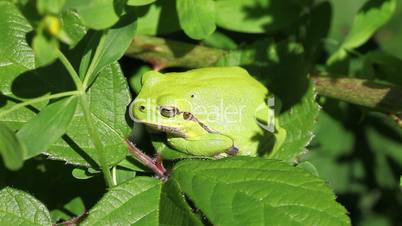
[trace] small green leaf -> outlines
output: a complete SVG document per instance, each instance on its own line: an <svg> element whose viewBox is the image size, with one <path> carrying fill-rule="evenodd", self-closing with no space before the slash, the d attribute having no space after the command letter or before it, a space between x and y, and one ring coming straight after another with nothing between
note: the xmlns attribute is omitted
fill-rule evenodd
<svg viewBox="0 0 402 226"><path fill-rule="evenodd" d="M72 175L74 178L83 180L91 178L94 176L95 176L95 174L91 174L89 171L88 173L88 169L84 168L74 168L72 171Z"/></svg>
<svg viewBox="0 0 402 226"><path fill-rule="evenodd" d="M315 176L319 177L319 175L318 171L314 165L308 161L303 161L303 162L297 165L297 167L301 168L305 170Z"/></svg>
<svg viewBox="0 0 402 226"><path fill-rule="evenodd" d="M221 32L216 31L210 35L203 40L203 42L207 45L211 47L222 49L224 49L233 50L237 48L237 44L228 36Z"/></svg>
<svg viewBox="0 0 402 226"><path fill-rule="evenodd" d="M33 42L33 48L35 53L36 59L36 64L38 67L46 65L52 63L58 57L57 53L59 45L57 39L56 39L52 37L46 37L44 33L39 33L34 37Z"/></svg>
<svg viewBox="0 0 402 226"><path fill-rule="evenodd" d="M73 9L77 10L77 11L85 25L91 28L101 30L110 27L118 21L120 14L122 10L115 10L118 9L122 9L122 5L121 1L101 0L81 1L83 0L66 0L65 9Z"/></svg>
<svg viewBox="0 0 402 226"><path fill-rule="evenodd" d="M52 225L50 215L48 211L45 206L33 197L27 193L11 188L7 187L0 190L0 213L1 225L8 226L47 226Z"/></svg>
<svg viewBox="0 0 402 226"><path fill-rule="evenodd" d="M342 45L343 48L350 49L355 48L359 46L365 42L382 26L391 18L395 10L396 6L396 0L371 0L366 3L359 11L354 20L352 28Z"/></svg>
<svg viewBox="0 0 402 226"><path fill-rule="evenodd" d="M170 179L177 181L181 190L193 201L195 206L201 210L213 225L301 225L350 225L350 221L346 214L345 208L335 201L335 196L321 179L303 170L279 161L247 157L234 157L214 161L196 160L182 161L176 166Z"/></svg>
<svg viewBox="0 0 402 226"><path fill-rule="evenodd" d="M61 17L62 28L63 30L69 38L70 42L70 46L73 47L83 38L87 31L86 27L83 25L78 13L72 10L66 10L62 12Z"/></svg>
<svg viewBox="0 0 402 226"><path fill-rule="evenodd" d="M156 1L157 0L128 0L127 3L127 5L136 6L141 6L150 4Z"/></svg>
<svg viewBox="0 0 402 226"><path fill-rule="evenodd" d="M372 0L366 2L356 15L354 19L352 27L350 31L345 39L337 51L328 59L327 64L332 64L345 58L347 50L351 50L358 47L363 44L381 27L387 23L395 12L396 4L396 0Z"/></svg>
<svg viewBox="0 0 402 226"><path fill-rule="evenodd" d="M203 39L208 36L214 32L216 28L215 21L215 5L213 0L176 0L176 4L180 25L186 34L190 37L194 39Z"/></svg>
<svg viewBox="0 0 402 226"><path fill-rule="evenodd" d="M58 14L63 7L64 5L66 0L39 0L36 2L38 11L42 14L50 13L54 14Z"/></svg>
<svg viewBox="0 0 402 226"><path fill-rule="evenodd" d="M71 121L76 110L77 104L77 99L74 97L70 97L58 101L49 105L41 111L38 115L28 122L17 132L17 136L27 151L24 157L26 159L30 158L37 155L42 152L47 151L47 148L51 145L65 133Z"/></svg>
<svg viewBox="0 0 402 226"><path fill-rule="evenodd" d="M23 161L24 151L23 147L16 136L14 132L4 124L0 122L0 152L2 156L4 162L7 168L14 170L16 170L22 167Z"/></svg>
<svg viewBox="0 0 402 226"><path fill-rule="evenodd" d="M127 14L122 17L116 25L109 29L106 35L105 42L100 55L99 60L94 71L95 74L101 70L106 66L116 61L122 57L130 44L136 32L136 28L137 24L136 21L136 17L132 14Z"/></svg>
<svg viewBox="0 0 402 226"><path fill-rule="evenodd" d="M102 34L104 41L103 43L98 43L96 39L102 36L98 34L95 34L92 39L87 46L86 53L83 58L80 67L80 76L87 72L92 65L92 71L90 76L94 79L96 74L100 71L106 66L116 61L122 57L130 44L135 34L136 30L136 17L132 14L125 14L119 21L116 25L109 29L108 29L106 34ZM89 66L90 58L91 60L91 66ZM96 49L96 54L94 50L94 49Z"/></svg>

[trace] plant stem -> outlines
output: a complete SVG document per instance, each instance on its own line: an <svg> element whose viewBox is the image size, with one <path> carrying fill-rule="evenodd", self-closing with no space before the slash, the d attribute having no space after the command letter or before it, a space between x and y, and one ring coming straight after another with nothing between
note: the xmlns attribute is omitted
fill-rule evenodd
<svg viewBox="0 0 402 226"><path fill-rule="evenodd" d="M81 106L83 110L85 120L86 120L89 133L90 136L93 144L94 144L99 164L104 176L105 181L107 185L109 188L114 186L114 185L110 170L105 160L104 155L104 150L103 145L100 138L99 137L95 127L93 123L93 119L89 108L89 103L87 99L87 95L85 94L81 95L80 102Z"/></svg>
<svg viewBox="0 0 402 226"><path fill-rule="evenodd" d="M391 112L395 113L402 112L402 89L399 87L391 85L385 85L361 79L351 78L333 78L321 76L313 76L312 79L315 83L317 91L320 95L338 99L343 101L386 112Z"/></svg>
<svg viewBox="0 0 402 226"><path fill-rule="evenodd" d="M57 51L58 57L62 63L63 64L73 80L77 90L79 91L84 92L83 86L78 74L73 67L70 62L65 56L58 48Z"/></svg>
<svg viewBox="0 0 402 226"><path fill-rule="evenodd" d="M88 84L93 76L95 76L94 73L94 71L99 62L99 58L101 53L103 50L106 38L106 32L104 31L100 39L93 58L91 61L91 63L84 77L83 87L85 91L88 87L87 88Z"/></svg>
<svg viewBox="0 0 402 226"><path fill-rule="evenodd" d="M37 103L52 99L64 97L69 96L82 94L81 93L80 91L66 91L68 92L56 93L58 94L47 95L32 99L27 100L23 102L17 104L4 111L0 111L0 117L15 111L23 107Z"/></svg>
<svg viewBox="0 0 402 226"><path fill-rule="evenodd" d="M159 69L170 67L179 67L190 68L214 66L219 59L227 53L225 50L216 49L208 47L175 41L168 40L160 38L147 36L136 36L133 40L130 46L126 52L126 55L132 57L143 60L152 64ZM344 78L331 78L327 76L313 76L311 79L316 83L318 95L326 96L362 106L371 108L389 113L397 113L402 112L402 88L391 85L384 85L370 81L352 78L348 77Z"/></svg>

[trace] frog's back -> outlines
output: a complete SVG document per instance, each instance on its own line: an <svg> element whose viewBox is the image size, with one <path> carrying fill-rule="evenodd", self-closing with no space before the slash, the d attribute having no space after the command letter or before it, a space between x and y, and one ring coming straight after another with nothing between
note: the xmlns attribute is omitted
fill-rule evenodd
<svg viewBox="0 0 402 226"><path fill-rule="evenodd" d="M191 70L183 73L168 73L171 79L177 80L169 84L177 84L182 89L186 89L187 83L191 81L191 87L188 88L194 93L193 101L194 106L203 106L208 105L208 109L204 108L203 111L209 113L207 116L203 115L196 115L202 121L210 127L218 131L231 137L239 147L241 155L255 155L258 144L255 137L261 137L264 133L263 129L259 127L256 121L256 110L262 106L266 107L265 103L268 93L267 88L249 74L245 69L238 67L211 67ZM214 117L215 112L218 116Z"/></svg>

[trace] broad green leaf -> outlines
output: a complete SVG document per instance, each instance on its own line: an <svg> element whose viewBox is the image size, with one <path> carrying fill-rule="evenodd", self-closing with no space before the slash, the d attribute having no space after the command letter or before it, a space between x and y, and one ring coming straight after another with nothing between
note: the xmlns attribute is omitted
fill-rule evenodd
<svg viewBox="0 0 402 226"><path fill-rule="evenodd" d="M77 104L77 97L69 97L51 104L44 108L38 115L28 122L17 132L17 136L25 148L26 152L24 158L28 159L37 155L43 152L65 133L71 121L76 110Z"/></svg>
<svg viewBox="0 0 402 226"><path fill-rule="evenodd" d="M176 6L178 14L180 25L186 34L193 39L203 39L208 36L214 32L216 28L215 21L215 6L213 0L176 0Z"/></svg>
<svg viewBox="0 0 402 226"><path fill-rule="evenodd" d="M125 137L129 135L130 129L125 118L126 108L131 100L130 95L126 81L118 64L114 63L104 68L99 74L89 91L90 110L99 134L104 146L105 156L108 165L113 165L125 158L127 152L127 148L124 142ZM88 132L85 119L80 106L79 106L67 131L67 135L57 141L49 148L48 153L50 157L64 160L73 163L87 166L92 163L89 157L96 158L96 153Z"/></svg>
<svg viewBox="0 0 402 226"><path fill-rule="evenodd" d="M23 147L13 131L9 128L3 123L0 122L0 153L3 159L4 163L9 169L16 170L22 167L23 162L23 158L25 150L24 151Z"/></svg>
<svg viewBox="0 0 402 226"><path fill-rule="evenodd" d="M137 34L146 35L159 35L169 33L180 30L180 27L176 10L175 1L158 1L154 4L148 5L147 6L135 7L135 12L138 17L138 21Z"/></svg>
<svg viewBox="0 0 402 226"><path fill-rule="evenodd" d="M0 213L1 225L8 226L47 226L52 225L51 219L48 211L44 205L30 195L22 191L8 187L5 187L0 192Z"/></svg>
<svg viewBox="0 0 402 226"><path fill-rule="evenodd" d="M221 27L230 30L248 33L262 33L275 31L288 26L299 18L303 7L303 2L296 0L285 1L267 0L215 0L216 10L216 24Z"/></svg>
<svg viewBox="0 0 402 226"><path fill-rule="evenodd" d="M54 14L58 14L63 7L66 0L39 0L36 2L38 11L42 14L50 13Z"/></svg>
<svg viewBox="0 0 402 226"><path fill-rule="evenodd" d="M350 31L345 39L342 43L338 50L328 59L328 64L332 64L346 57L346 51L351 50L358 47L363 44L381 27L389 21L393 14L395 10L396 6L396 0L372 0L366 2L359 11L355 17L353 23L352 27Z"/></svg>
<svg viewBox="0 0 402 226"><path fill-rule="evenodd" d="M32 27L19 11L16 6L8 2L2 1L0 3L0 31L1 35L0 46L0 71L3 77L4 70L11 70L8 72L14 72L14 77L17 72L21 73L26 70L35 68L35 60L34 55L26 40L25 35L32 30Z"/></svg>
<svg viewBox="0 0 402 226"><path fill-rule="evenodd" d="M150 4L156 1L157 0L128 0L127 3L127 5L136 6L141 6Z"/></svg>
<svg viewBox="0 0 402 226"><path fill-rule="evenodd" d="M136 30L136 17L132 14L127 14L122 16L118 23L107 31L103 38L105 40L101 43L97 43L95 38L100 37L95 34L93 37L87 48L86 54L84 56L82 62L80 66L80 74L87 72L89 65L89 59L93 56L90 63L94 65L92 69L93 70L91 74L92 78L107 65L108 65L116 61L122 57L130 44L135 34ZM97 49L95 54L94 49Z"/></svg>
<svg viewBox="0 0 402 226"><path fill-rule="evenodd" d="M77 11L85 25L91 28L101 30L99 29L104 29L110 27L117 22L121 13L122 9L122 1L100 0L92 0L88 1L76 0L66 0L65 9L73 9L77 10Z"/></svg>
<svg viewBox="0 0 402 226"><path fill-rule="evenodd" d="M170 180L176 180L181 190L191 199L213 225L301 225L331 225L337 226L350 225L350 221L346 214L346 210L341 205L335 201L335 196L321 179L301 169L276 160L269 160L260 158L242 157L235 157L212 161L199 160L183 161L176 166Z"/></svg>
<svg viewBox="0 0 402 226"><path fill-rule="evenodd" d="M162 185L162 183L154 178L144 177L137 177L129 181L111 189L89 212L89 216L84 221L81 225L85 226L90 225L105 225L109 224L126 225L142 225L146 226L169 225L200 225L198 219L194 217L189 207L185 205L183 197L178 193L178 189L170 183Z"/></svg>

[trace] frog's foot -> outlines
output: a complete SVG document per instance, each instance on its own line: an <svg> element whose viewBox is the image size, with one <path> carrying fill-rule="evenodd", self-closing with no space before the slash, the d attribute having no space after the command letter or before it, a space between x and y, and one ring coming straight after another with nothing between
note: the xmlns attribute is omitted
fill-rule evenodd
<svg viewBox="0 0 402 226"><path fill-rule="evenodd" d="M239 148L235 147L237 146L233 146L228 150L225 152L229 155L232 156L236 155L239 151Z"/></svg>
<svg viewBox="0 0 402 226"><path fill-rule="evenodd" d="M166 181L168 178L169 174L168 172L163 165L161 156L158 154L156 158L154 159L150 157L138 149L132 142L127 139L126 138L126 142L128 146L129 151L133 156L135 159L139 161L154 172L158 178L162 180L162 181Z"/></svg>

